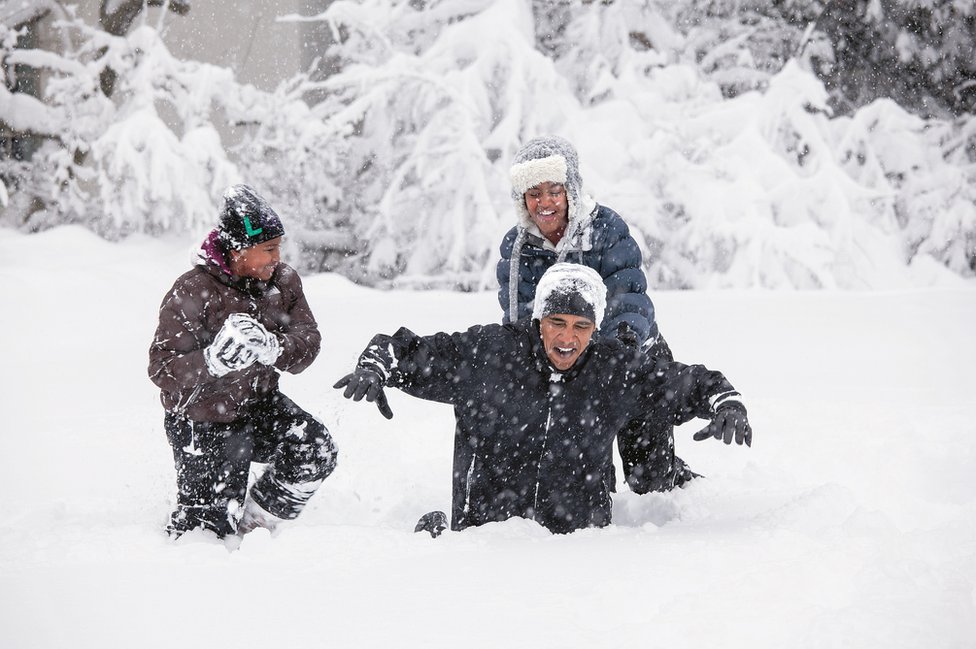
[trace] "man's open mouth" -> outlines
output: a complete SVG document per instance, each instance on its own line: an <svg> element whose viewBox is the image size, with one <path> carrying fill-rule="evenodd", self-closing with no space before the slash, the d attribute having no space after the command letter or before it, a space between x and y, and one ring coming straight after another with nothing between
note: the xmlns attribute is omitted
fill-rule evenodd
<svg viewBox="0 0 976 649"><path fill-rule="evenodd" d="M554 347L553 349L558 356L562 358L567 359L571 357L576 353L576 349L573 347L568 348L562 347Z"/></svg>

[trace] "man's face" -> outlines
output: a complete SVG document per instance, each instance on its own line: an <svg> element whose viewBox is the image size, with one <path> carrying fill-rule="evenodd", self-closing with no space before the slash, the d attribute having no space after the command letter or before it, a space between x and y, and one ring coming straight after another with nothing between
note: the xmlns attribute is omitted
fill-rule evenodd
<svg viewBox="0 0 976 649"><path fill-rule="evenodd" d="M280 249L282 237L278 237L260 244L237 251L230 251L230 269L236 276L254 278L264 281L269 280L280 261Z"/></svg>
<svg viewBox="0 0 976 649"><path fill-rule="evenodd" d="M589 343L595 330L594 322L586 317L564 314L552 314L540 319L540 333L546 354L553 366L561 372L571 368Z"/></svg>
<svg viewBox="0 0 976 649"><path fill-rule="evenodd" d="M532 220L546 238L555 244L561 239L568 224L568 204L564 184L549 182L544 182L527 190L523 196L527 210Z"/></svg>

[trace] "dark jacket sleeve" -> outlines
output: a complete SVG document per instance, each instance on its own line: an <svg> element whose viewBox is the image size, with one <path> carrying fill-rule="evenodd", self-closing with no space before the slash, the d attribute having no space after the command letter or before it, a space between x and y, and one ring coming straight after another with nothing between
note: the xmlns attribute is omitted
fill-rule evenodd
<svg viewBox="0 0 976 649"><path fill-rule="evenodd" d="M735 389L721 372L711 370L701 365L687 365L677 362L660 359L655 359L645 356L645 366L640 393L641 409L658 417L667 418L675 424L682 424L695 418L710 419L715 414L712 405L716 397L728 393L734 393Z"/></svg>
<svg viewBox="0 0 976 649"><path fill-rule="evenodd" d="M199 287L199 275L188 274L181 277L164 297L160 307L158 325L149 352L149 378L161 389L171 392L185 392L201 384L213 382L217 379L208 372L202 351L212 338L208 330L204 311L205 302L201 295L207 293Z"/></svg>
<svg viewBox="0 0 976 649"><path fill-rule="evenodd" d="M274 364L277 369L297 374L311 365L320 351L321 335L303 290L303 286L298 273L289 267L285 267L279 280L279 286L286 295L287 303L286 307L287 323L281 330L276 332L282 344L282 354Z"/></svg>
<svg viewBox="0 0 976 649"><path fill-rule="evenodd" d="M499 325L474 326L463 333L439 333L429 336L419 336L408 329L401 327L393 336L378 335L373 338L360 358L362 362L370 353L370 348L376 347L393 360L386 385L397 388L410 395L427 400L457 405L466 401L472 389L477 389L485 363L496 362L499 345L496 339L505 337L506 329Z"/></svg>
<svg viewBox="0 0 976 649"><path fill-rule="evenodd" d="M642 268L642 257L636 241L631 235L628 227L621 217L608 208L601 206L600 210L605 217L598 225L601 229L596 238L596 247L601 249L599 271L607 287L607 311L602 326L611 336L624 321L637 332L639 340L644 341L658 334L653 304L647 293L647 280Z"/></svg>

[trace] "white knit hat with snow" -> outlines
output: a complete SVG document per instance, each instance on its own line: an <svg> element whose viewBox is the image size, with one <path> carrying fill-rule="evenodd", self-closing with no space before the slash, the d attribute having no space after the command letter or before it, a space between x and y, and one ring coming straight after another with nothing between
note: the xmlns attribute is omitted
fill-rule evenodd
<svg viewBox="0 0 976 649"><path fill-rule="evenodd" d="M549 315L558 314L574 315L591 319L598 329L603 319L606 307L606 287L601 276L590 267L573 263L564 262L555 264L544 273L537 286L532 317L538 321Z"/></svg>

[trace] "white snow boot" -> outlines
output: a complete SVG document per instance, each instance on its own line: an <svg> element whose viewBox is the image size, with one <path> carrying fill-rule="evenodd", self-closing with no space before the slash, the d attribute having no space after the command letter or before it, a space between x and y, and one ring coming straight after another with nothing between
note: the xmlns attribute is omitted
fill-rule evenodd
<svg viewBox="0 0 976 649"><path fill-rule="evenodd" d="M267 511L249 496L248 496L241 519L238 524L237 531L238 536L243 536L259 527L267 529L274 532L279 525L285 520L274 515Z"/></svg>

